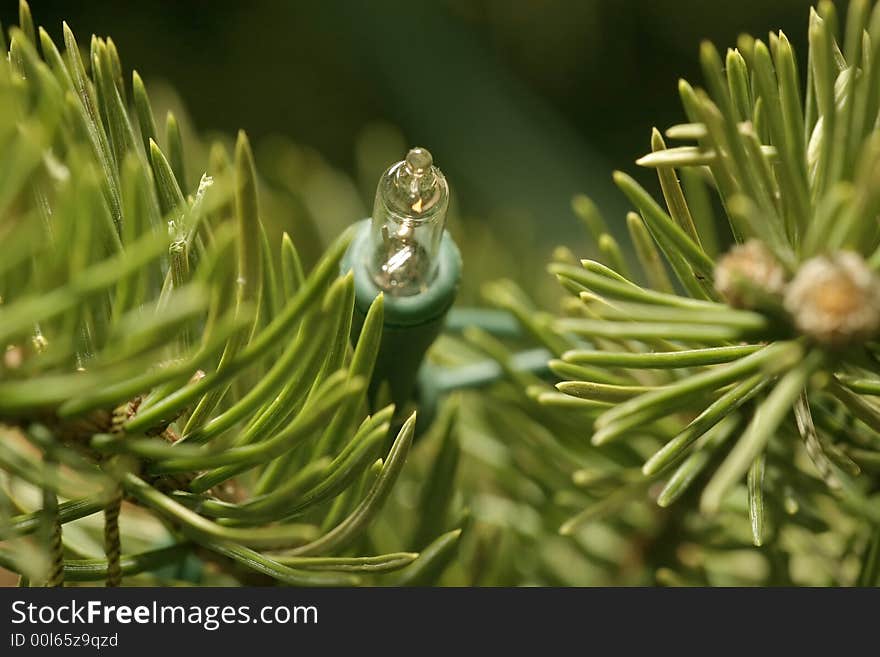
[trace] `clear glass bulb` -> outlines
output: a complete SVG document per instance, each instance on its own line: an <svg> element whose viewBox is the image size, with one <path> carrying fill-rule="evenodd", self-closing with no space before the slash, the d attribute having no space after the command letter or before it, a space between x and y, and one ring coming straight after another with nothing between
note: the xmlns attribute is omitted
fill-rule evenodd
<svg viewBox="0 0 880 657"><path fill-rule="evenodd" d="M439 251L445 225L449 194L447 182L441 171L433 165L432 155L425 149L416 147L410 150L405 159L391 166L380 179L375 199L370 232L371 246L371 261L366 263L375 283L387 293L397 296L409 296L424 291L436 275Z"/></svg>

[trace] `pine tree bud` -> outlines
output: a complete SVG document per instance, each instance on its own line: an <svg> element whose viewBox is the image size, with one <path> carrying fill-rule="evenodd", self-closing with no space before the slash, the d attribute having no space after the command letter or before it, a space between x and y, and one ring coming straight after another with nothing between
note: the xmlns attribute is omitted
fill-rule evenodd
<svg viewBox="0 0 880 657"><path fill-rule="evenodd" d="M771 252L762 242L752 239L745 243L736 245L725 255L720 260L716 266L714 274L715 288L729 305L740 308L751 308L758 304L760 299L770 297L781 297L785 288L785 271Z"/></svg>
<svg viewBox="0 0 880 657"><path fill-rule="evenodd" d="M785 299L785 308L791 315L797 328L803 333L822 343L839 346L870 338L880 329L880 279L868 266L859 254L852 252L841 252L833 255L816 257L803 264L788 289Z"/></svg>

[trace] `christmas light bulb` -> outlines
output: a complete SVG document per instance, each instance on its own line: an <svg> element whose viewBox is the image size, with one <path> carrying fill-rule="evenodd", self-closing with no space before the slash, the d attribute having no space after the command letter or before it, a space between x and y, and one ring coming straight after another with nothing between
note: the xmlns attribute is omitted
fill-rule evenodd
<svg viewBox="0 0 880 657"><path fill-rule="evenodd" d="M355 310L352 327L353 338L357 340L366 317L378 296L382 295L383 330L369 390L371 404L385 399L384 384L388 383L392 400L400 410L419 397L416 381L425 353L442 330L446 314L454 302L460 281L462 265L459 250L445 228L450 190L444 175L435 167L430 153L425 148L412 148L403 160L392 165L383 173L377 188L373 216L360 222L341 264L342 272L353 271L355 291Z"/></svg>
<svg viewBox="0 0 880 657"><path fill-rule="evenodd" d="M385 171L378 184L371 223L369 260L366 264L375 284L391 296L411 296L425 291L437 275L439 254L445 226L449 195L448 184L442 172L435 166L428 150L419 147L409 150L405 159L394 164Z"/></svg>

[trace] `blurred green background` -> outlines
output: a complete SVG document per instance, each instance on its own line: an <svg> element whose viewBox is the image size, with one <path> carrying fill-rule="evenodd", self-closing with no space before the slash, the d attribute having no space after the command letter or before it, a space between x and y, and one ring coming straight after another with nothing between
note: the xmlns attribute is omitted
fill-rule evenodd
<svg viewBox="0 0 880 657"><path fill-rule="evenodd" d="M376 176L410 144L426 145L450 180L456 196L453 227L468 261L470 282L502 275L526 282L539 276L552 246L563 241L581 255L590 249L571 214L569 203L574 192L591 194L613 225L621 226L626 205L609 180L612 169L635 170L634 159L647 149L651 129L683 120L675 86L679 76L701 82L697 56L700 39L709 38L724 49L744 30L763 37L770 28L782 28L803 53L810 0L441 0L434 2L360 2L341 0L286 2L278 0L178 2L33 1L34 16L60 42L60 20L67 19L86 48L89 33L113 36L127 69L136 68L156 96L167 82L178 94L167 102L179 113L185 107L184 128L227 134L244 127L256 143L264 172L310 180L311 218L326 233L370 210ZM6 0L0 18L6 26L15 22L16 2ZM270 158L272 152L288 154L287 140L297 143L299 158ZM497 251L498 258L468 258L476 249ZM655 186L650 172L638 172L642 183ZM327 175L308 178L318 164Z"/></svg>

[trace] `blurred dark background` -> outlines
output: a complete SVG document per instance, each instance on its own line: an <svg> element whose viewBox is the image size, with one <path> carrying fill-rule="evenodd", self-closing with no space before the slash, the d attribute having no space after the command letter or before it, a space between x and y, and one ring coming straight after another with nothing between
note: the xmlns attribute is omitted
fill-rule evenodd
<svg viewBox="0 0 880 657"><path fill-rule="evenodd" d="M462 225L478 221L482 230L516 235L531 248L582 237L568 207L573 193L590 193L615 225L620 225L626 205L609 180L612 169L635 170L634 159L647 150L651 126L664 127L683 120L675 85L680 76L701 84L697 53L701 39L712 39L723 52L743 30L764 38L770 29L783 29L803 55L810 0L450 0L402 2L335 0L284 2L277 0L179 2L31 1L34 17L61 43L60 20L67 19L85 48L91 33L113 36L126 69L137 68L150 87L164 80L173 86L199 132L246 130L256 140L279 134L319 154L331 166L358 181L369 140L428 146L453 185ZM5 25L16 23L17 2L7 0L0 17ZM357 183L364 209L371 205L370 181ZM640 179L654 188L650 173L639 172Z"/></svg>

